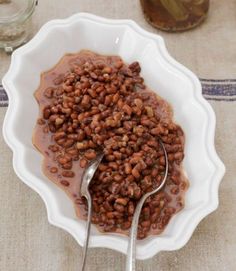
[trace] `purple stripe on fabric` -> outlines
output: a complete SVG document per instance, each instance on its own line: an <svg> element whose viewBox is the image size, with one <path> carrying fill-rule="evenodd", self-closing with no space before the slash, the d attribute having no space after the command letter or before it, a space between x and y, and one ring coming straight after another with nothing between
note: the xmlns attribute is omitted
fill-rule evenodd
<svg viewBox="0 0 236 271"><path fill-rule="evenodd" d="M200 78L198 79L202 82L210 82L208 83L215 82L223 82L221 83L226 82L236 82L236 79L208 79Z"/></svg>
<svg viewBox="0 0 236 271"><path fill-rule="evenodd" d="M6 103L0 103L0 108L3 107L7 107L8 106L8 102L4 102Z"/></svg>
<svg viewBox="0 0 236 271"><path fill-rule="evenodd" d="M236 96L236 81L235 84L206 84L202 83L203 93L205 95L210 95L227 96Z"/></svg>
<svg viewBox="0 0 236 271"><path fill-rule="evenodd" d="M218 98L212 97L206 97L204 96L205 99L213 101L219 101L232 102L236 101L236 98L224 98L218 97L220 98L216 97Z"/></svg>
<svg viewBox="0 0 236 271"><path fill-rule="evenodd" d="M1 85L0 86L0 107L4 107L8 105L8 98L7 94Z"/></svg>

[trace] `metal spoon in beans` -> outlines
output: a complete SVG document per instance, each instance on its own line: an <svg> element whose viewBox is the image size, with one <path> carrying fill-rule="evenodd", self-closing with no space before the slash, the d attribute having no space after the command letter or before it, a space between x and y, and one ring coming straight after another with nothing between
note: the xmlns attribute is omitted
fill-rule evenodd
<svg viewBox="0 0 236 271"><path fill-rule="evenodd" d="M153 190L143 195L137 205L135 211L132 221L132 225L130 231L130 235L128 248L126 264L126 271L135 271L136 251L136 241L138 228L138 224L141 211L144 204L147 199L148 198L153 195L160 191L164 186L166 182L167 178L169 165L168 162L168 158L166 150L164 145L161 139L159 139L159 142L162 149L164 153L165 159L165 173L161 182L160 185Z"/></svg>
<svg viewBox="0 0 236 271"><path fill-rule="evenodd" d="M165 158L165 173L162 181L160 185L152 191L147 193L143 195L136 207L132 222L132 226L130 232L130 236L127 256L126 267L126 271L135 271L136 250L135 245L136 247L136 242L138 226L139 218L143 205L147 198L161 190L165 184L167 178L168 170L168 162L167 153L163 143L160 138L159 141L160 145L163 150ZM85 197L87 199L88 207L88 211L87 222L85 242L83 247L81 271L85 270L87 251L89 241L91 221L92 209L92 203L91 196L89 190L89 186L96 171L105 153L99 153L96 158L89 163L83 174L81 182L81 186L80 191L81 197Z"/></svg>

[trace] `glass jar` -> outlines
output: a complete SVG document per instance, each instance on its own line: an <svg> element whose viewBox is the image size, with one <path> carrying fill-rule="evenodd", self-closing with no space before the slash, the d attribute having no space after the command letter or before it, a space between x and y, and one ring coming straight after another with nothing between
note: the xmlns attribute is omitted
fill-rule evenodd
<svg viewBox="0 0 236 271"><path fill-rule="evenodd" d="M202 22L206 17L208 12L209 6L209 0L140 0L143 11L148 22L155 27L167 31L182 31L190 29L196 26Z"/></svg>
<svg viewBox="0 0 236 271"><path fill-rule="evenodd" d="M13 51L13 49L19 46L27 41L30 35L31 27L31 18L38 0L0 0L0 48L6 49L4 50L9 53Z"/></svg>

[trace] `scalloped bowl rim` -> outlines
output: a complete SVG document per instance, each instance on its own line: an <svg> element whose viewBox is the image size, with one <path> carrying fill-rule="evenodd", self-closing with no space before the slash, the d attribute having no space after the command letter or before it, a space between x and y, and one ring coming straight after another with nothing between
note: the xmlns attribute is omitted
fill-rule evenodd
<svg viewBox="0 0 236 271"><path fill-rule="evenodd" d="M6 142L13 152L13 166L16 173L19 178L39 194L45 203L49 222L54 225L63 229L70 233L77 241L81 246L83 243L83 238L76 233L71 225L71 221L66 217L59 213L54 199L50 198L52 196L46 185L31 181L36 178L28 173L24 166L22 156L24 153L24 148L20 143L13 131L14 118L17 113L14 109L14 105L19 102L18 97L12 94L18 91L13 82L13 80L19 69L21 58L24 57L24 53L34 50L40 40L55 26L65 26L71 25L79 20L86 20L95 23L99 23L113 25L121 25L130 29L140 35L155 42L161 51L163 59L167 65L171 66L172 69L181 72L191 82L194 99L204 110L208 120L208 129L206 137L207 144L208 157L211 161L214 168L214 173L212 177L213 181L211 184L211 193L210 198L206 205L196 211L191 217L191 221L182 231L183 235L179 238L169 238L165 244L158 246L150 239L150 243L145 245L145 249L136 256L140 259L146 259L151 257L163 250L175 250L184 246L190 238L200 221L210 213L214 211L218 206L218 191L220 182L224 175L225 171L224 165L219 158L215 150L214 144L215 124L215 115L209 103L202 97L201 85L198 79L193 73L173 59L169 54L165 46L163 38L155 34L150 33L144 30L131 20L120 20L108 19L85 13L78 13L66 19L56 20L50 21L43 26L31 41L17 50L13 53L10 67L2 81L9 98L9 106L4 120L3 129L3 135ZM117 242L117 236L113 236L107 235L107 237L94 235L91 239L90 247L102 247L112 249L126 254L127 240L121 240L119 245Z"/></svg>

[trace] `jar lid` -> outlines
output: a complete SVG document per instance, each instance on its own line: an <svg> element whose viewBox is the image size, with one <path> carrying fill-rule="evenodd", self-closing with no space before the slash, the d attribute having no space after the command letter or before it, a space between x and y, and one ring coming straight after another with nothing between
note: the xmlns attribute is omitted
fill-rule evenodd
<svg viewBox="0 0 236 271"><path fill-rule="evenodd" d="M0 24L6 24L16 22L27 19L32 13L34 10L37 0L0 0Z"/></svg>

